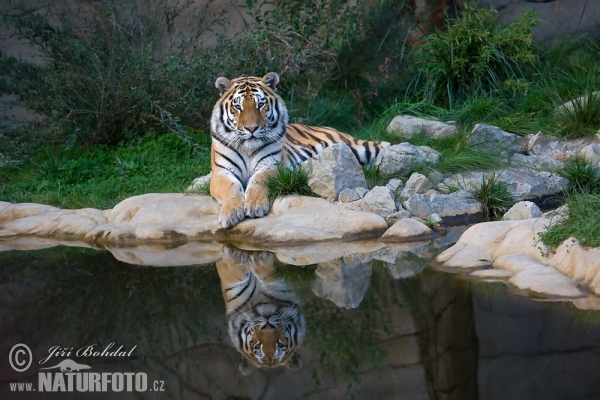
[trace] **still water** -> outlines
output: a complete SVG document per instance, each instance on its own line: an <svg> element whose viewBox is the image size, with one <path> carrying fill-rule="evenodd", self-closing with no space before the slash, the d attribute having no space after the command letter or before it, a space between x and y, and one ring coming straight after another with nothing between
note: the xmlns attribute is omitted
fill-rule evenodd
<svg viewBox="0 0 600 400"><path fill-rule="evenodd" d="M186 252L197 257L199 264L184 266L141 266L120 261L109 251L58 246L37 251L0 251L0 399L41 398L303 399L600 399L600 312L576 309L571 303L535 301L513 293L501 282L482 282L436 270L430 263L439 249L424 246L387 257L346 256L302 267L285 264L285 258L266 251L248 251L229 246L218 248L218 261L204 264L209 258L206 248ZM144 261L135 252L121 249L119 258L140 264L152 264L152 254ZM174 265L167 250L153 253L156 264ZM261 321L255 330L246 320Z"/></svg>

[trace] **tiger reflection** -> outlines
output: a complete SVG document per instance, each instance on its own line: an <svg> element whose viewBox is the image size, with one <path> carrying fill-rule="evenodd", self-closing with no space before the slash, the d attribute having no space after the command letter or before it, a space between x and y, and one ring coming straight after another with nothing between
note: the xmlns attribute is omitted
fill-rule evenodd
<svg viewBox="0 0 600 400"><path fill-rule="evenodd" d="M253 367L264 368L283 366L295 371L300 369L302 365L297 350L304 337L305 331L305 319L301 312L299 295L284 280L275 278L274 257L271 252L249 252L225 246L222 253L222 259L216 263L227 311L228 329L231 340L236 348L243 356L240 370L243 375L248 375L253 371Z"/></svg>

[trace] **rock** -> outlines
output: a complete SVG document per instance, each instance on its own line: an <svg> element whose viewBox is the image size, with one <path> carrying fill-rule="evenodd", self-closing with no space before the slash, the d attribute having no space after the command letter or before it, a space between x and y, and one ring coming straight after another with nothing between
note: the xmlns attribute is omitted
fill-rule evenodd
<svg viewBox="0 0 600 400"><path fill-rule="evenodd" d="M390 133L403 138L410 139L414 136L422 133L433 138L438 139L444 138L453 135L455 132L455 127L438 121L429 120L409 115L401 115L395 117L390 123L387 130Z"/></svg>
<svg viewBox="0 0 600 400"><path fill-rule="evenodd" d="M350 309L358 307L364 296L369 285L372 268L372 264L370 261L365 263L353 263L349 265L342 259L338 259L330 262L319 264L315 272L316 278L312 284L312 291L317 296L331 301L339 307Z"/></svg>
<svg viewBox="0 0 600 400"><path fill-rule="evenodd" d="M496 280L507 279L513 276L515 272L505 270L491 269L486 269L484 270L479 270L471 272L469 276L483 279L488 281L491 280Z"/></svg>
<svg viewBox="0 0 600 400"><path fill-rule="evenodd" d="M53 211L61 210L59 208L47 205L38 204L32 203L23 203L15 204L7 202L0 202L0 223L6 221L12 221L21 218L43 214Z"/></svg>
<svg viewBox="0 0 600 400"><path fill-rule="evenodd" d="M380 239L383 242L411 242L430 239L437 235L428 227L420 222L410 218L403 218L397 222L390 228L386 231Z"/></svg>
<svg viewBox="0 0 600 400"><path fill-rule="evenodd" d="M344 143L337 143L326 148L319 154L305 161L301 167L308 175L308 184L313 191L318 195L328 200L337 200L340 192L347 188L367 187L366 180L361 166L349 147Z"/></svg>
<svg viewBox="0 0 600 400"><path fill-rule="evenodd" d="M465 232L455 245L438 255L436 260L445 268L479 268L492 266L496 269L508 270L516 274L508 281L519 288L528 290L535 296L547 298L556 297L564 298L587 297L577 288L577 282L587 286L596 294L600 294L600 249L582 249L577 240L572 238L567 239L558 247L553 255L548 255L548 250L539 240L539 233L545 231L551 220L544 218L535 219L491 222L474 225Z"/></svg>
<svg viewBox="0 0 600 400"><path fill-rule="evenodd" d="M385 217L395 212L396 210L396 206L392 194L388 188L384 186L376 186L361 199L359 205L363 211L373 213Z"/></svg>
<svg viewBox="0 0 600 400"><path fill-rule="evenodd" d="M474 198L472 194L465 190L461 190L451 194L435 194L431 195L421 194L414 195L403 203L404 208L412 215L424 219L434 213L439 214L444 220L445 224L449 226L456 225L461 225L475 221L480 221L484 216L483 207L481 203Z"/></svg>
<svg viewBox="0 0 600 400"><path fill-rule="evenodd" d="M504 215L502 219L505 220L520 220L534 218L538 218L542 216L542 213L538 206L534 203L529 201L522 201L513 205Z"/></svg>
<svg viewBox="0 0 600 400"><path fill-rule="evenodd" d="M567 205L565 204L554 210L551 210L546 212L541 215L543 216L541 217L550 219L554 222L558 222L563 219L568 217L569 215L569 209Z"/></svg>
<svg viewBox="0 0 600 400"><path fill-rule="evenodd" d="M212 197L198 194L148 194L132 197L121 202L111 210L105 211L91 209L75 210L63 210L50 208L1 204L0 212L11 221L0 222L0 237L23 235L69 237L74 240L84 240L89 243L129 245L144 243L185 243L190 240L242 240L247 243L261 243L265 245L288 243L298 244L334 240L348 240L380 236L389 226L382 217L371 213L345 210L323 199L299 196L289 196L276 200L269 215L263 218L247 219L230 229L221 229L217 221L220 206ZM28 215L34 212L39 214Z"/></svg>
<svg viewBox="0 0 600 400"><path fill-rule="evenodd" d="M441 225L443 223L443 219L439 214L435 213L432 213L428 218L428 220L435 224Z"/></svg>
<svg viewBox="0 0 600 400"><path fill-rule="evenodd" d="M543 134L540 130L536 135L534 135L528 140L527 149L527 154L531 154L534 147L534 146L539 145L537 146L541 145L544 140Z"/></svg>
<svg viewBox="0 0 600 400"><path fill-rule="evenodd" d="M425 146L418 147L406 142L396 145L390 146L382 151L375 162L376 167L384 174L401 174L409 171L412 165L428 165L437 163L442 154Z"/></svg>
<svg viewBox="0 0 600 400"><path fill-rule="evenodd" d="M427 176L428 180L435 186L439 184L439 183L443 181L444 177L440 172L433 170L435 171L431 171Z"/></svg>
<svg viewBox="0 0 600 400"><path fill-rule="evenodd" d="M516 169L544 170L556 170L564 165L564 161L559 160L553 157L546 153L537 155L535 154L528 156L521 154L515 153L510 159L510 166Z"/></svg>
<svg viewBox="0 0 600 400"><path fill-rule="evenodd" d="M396 223L398 221L404 218L410 218L411 216L409 212L403 209L401 205L400 204L399 211L396 212L391 214L386 217L385 218L388 223L388 224L392 225Z"/></svg>
<svg viewBox="0 0 600 400"><path fill-rule="evenodd" d="M346 188L339 193L338 200L343 203L346 203L358 200L360 199L360 197L355 189L347 188Z"/></svg>
<svg viewBox="0 0 600 400"><path fill-rule="evenodd" d="M468 143L475 146L494 152L497 152L499 147L505 148L512 153L517 153L524 152L527 148L527 139L511 133L503 131L501 128L483 124L476 124L468 139Z"/></svg>
<svg viewBox="0 0 600 400"><path fill-rule="evenodd" d="M193 180L191 185L186 189L186 192L199 192L207 194L209 194L209 187L212 176L212 171L208 173L210 174L204 175L206 176L199 177Z"/></svg>
<svg viewBox="0 0 600 400"><path fill-rule="evenodd" d="M578 153L590 163L600 169L600 144L593 143L585 147Z"/></svg>
<svg viewBox="0 0 600 400"><path fill-rule="evenodd" d="M404 201L410 197L415 194L421 194L433 188L433 184L423 175L416 172L411 175L406 184L400 195L399 200Z"/></svg>
<svg viewBox="0 0 600 400"><path fill-rule="evenodd" d="M587 102L590 97L587 93L586 95L580 97L573 100L567 102L557 108L556 113L563 113L568 114L574 112L576 108L580 109L586 106ZM596 98L596 101L598 101L598 97L600 97L600 91L596 91L592 93L592 96Z"/></svg>
<svg viewBox="0 0 600 400"><path fill-rule="evenodd" d="M369 190L365 187L358 187L355 189L359 197L362 198L367 194Z"/></svg>
<svg viewBox="0 0 600 400"><path fill-rule="evenodd" d="M392 193L395 199L399 198L401 192L404 187L404 183L399 179L391 179L386 186Z"/></svg>
<svg viewBox="0 0 600 400"><path fill-rule="evenodd" d="M506 182L508 185L508 190L515 200L528 200L559 193L567 189L569 182L557 174L552 174L549 176L542 176L538 173L522 169L511 168L492 172L468 172L457 174L445 179L439 186L449 187L458 186L471 191L480 186L484 178L489 180L493 175L497 181Z"/></svg>

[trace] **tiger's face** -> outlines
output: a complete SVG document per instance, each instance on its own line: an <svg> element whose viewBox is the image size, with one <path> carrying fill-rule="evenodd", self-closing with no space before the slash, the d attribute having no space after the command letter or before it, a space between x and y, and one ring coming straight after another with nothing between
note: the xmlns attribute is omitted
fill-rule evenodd
<svg viewBox="0 0 600 400"><path fill-rule="evenodd" d="M220 76L216 81L215 86L220 90L221 98L217 103L213 112L213 131L218 132L232 143L251 143L255 141L270 142L280 140L284 132L288 117L283 101L276 93L276 88L280 78L276 73L272 72L261 78L246 75L230 80Z"/></svg>

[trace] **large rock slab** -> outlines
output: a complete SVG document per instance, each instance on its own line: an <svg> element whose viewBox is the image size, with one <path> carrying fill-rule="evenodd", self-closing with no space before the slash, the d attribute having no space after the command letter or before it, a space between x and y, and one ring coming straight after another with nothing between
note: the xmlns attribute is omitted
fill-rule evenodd
<svg viewBox="0 0 600 400"><path fill-rule="evenodd" d="M68 237L92 243L112 244L165 243L184 243L191 240L209 241L216 240L229 240L268 244L287 243L297 244L336 240L350 240L380 236L388 227L387 222L376 214L346 210L320 198L297 196L289 196L276 200L269 215L263 218L248 219L230 229L222 229L217 221L220 206L212 197L198 194L147 194L128 198L107 212L92 209L74 210L61 210L53 207L39 208L28 205L23 213L23 205L3 205L2 212L7 221L0 223L0 238L22 235Z"/></svg>
<svg viewBox="0 0 600 400"><path fill-rule="evenodd" d="M360 164L350 148L344 143L337 143L326 148L320 153L314 157L310 158L303 163L301 167L308 175L308 184L313 191L318 195L326 199L334 201L338 199L339 193L348 188L367 187L365 176Z"/></svg>
<svg viewBox="0 0 600 400"><path fill-rule="evenodd" d="M529 292L533 297L570 299L577 298L585 298L586 294L578 288L578 283L587 286L596 295L600 294L600 249L582 249L577 240L570 238L558 247L554 254L548 254L548 250L539 240L538 234L548 227L552 220L543 217L525 220L488 222L474 225L465 232L455 245L438 255L436 260L442 267L461 270L493 267L514 273L508 282L517 288Z"/></svg>
<svg viewBox="0 0 600 400"><path fill-rule="evenodd" d="M541 217L542 213L538 206L535 203L527 201L522 201L513 205L503 216L503 220L519 220L535 218Z"/></svg>
<svg viewBox="0 0 600 400"><path fill-rule="evenodd" d="M394 198L389 188L385 186L376 186L364 196L358 204L360 208L364 211L377 214L385 218L396 211L396 207Z"/></svg>
<svg viewBox="0 0 600 400"><path fill-rule="evenodd" d="M415 146L407 142L390 146L382 151L375 162L376 167L384 174L401 174L410 170L411 166L416 165L424 165L435 164L441 156L440 153L426 146Z"/></svg>
<svg viewBox="0 0 600 400"><path fill-rule="evenodd" d="M418 194L411 197L403 203L404 208L412 215L426 220L430 215L435 213L442 217L446 226L459 225L463 225L472 222L480 221L484 216L483 205L473 197L472 193L462 190L451 194Z"/></svg>
<svg viewBox="0 0 600 400"><path fill-rule="evenodd" d="M431 239L436 236L435 232L422 223L410 218L405 218L398 221L384 233L380 239L383 242L387 242L418 241Z"/></svg>
<svg viewBox="0 0 600 400"><path fill-rule="evenodd" d="M482 182L490 179L493 175L497 181L508 183L508 190L515 201L535 199L563 192L568 188L569 182L557 174L544 171L539 172L522 169L503 169L505 170L481 172L483 171L472 171L453 175L443 180L439 186L440 190L445 188L458 186L471 191L481 186Z"/></svg>
<svg viewBox="0 0 600 400"><path fill-rule="evenodd" d="M528 140L512 133L507 132L498 127L479 123L475 125L468 139L468 143L474 146L497 153L499 149L504 149L514 153L525 152L527 149Z"/></svg>
<svg viewBox="0 0 600 400"><path fill-rule="evenodd" d="M393 118L393 119L388 126L387 131L392 134L406 139L410 139L414 136L422 133L433 138L438 139L444 138L453 135L455 132L455 127L451 125L438 121L429 120L409 115L400 115Z"/></svg>

